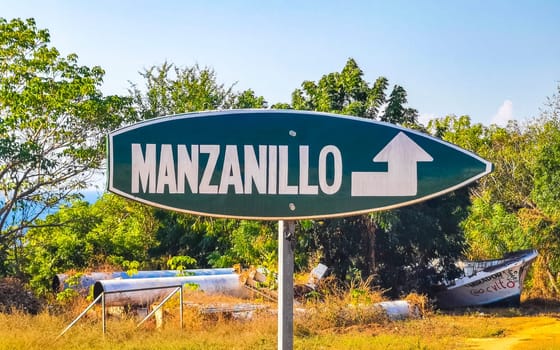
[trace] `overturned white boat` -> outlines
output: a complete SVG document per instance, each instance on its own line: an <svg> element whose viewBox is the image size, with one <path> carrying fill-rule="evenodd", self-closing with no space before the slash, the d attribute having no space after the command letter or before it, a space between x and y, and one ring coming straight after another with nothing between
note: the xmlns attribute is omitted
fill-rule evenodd
<svg viewBox="0 0 560 350"><path fill-rule="evenodd" d="M458 266L464 270L464 277L456 279L445 286L445 288L436 294L437 304L440 308L447 309L474 306L519 306L523 283L529 267L538 254L535 249L507 253L502 259L464 262Z"/></svg>

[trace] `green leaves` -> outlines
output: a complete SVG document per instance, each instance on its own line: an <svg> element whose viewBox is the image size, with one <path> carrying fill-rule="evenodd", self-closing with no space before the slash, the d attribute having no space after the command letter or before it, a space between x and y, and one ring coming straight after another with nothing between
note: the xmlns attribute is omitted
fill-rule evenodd
<svg viewBox="0 0 560 350"><path fill-rule="evenodd" d="M79 66L76 54L63 57L56 48L49 46L49 34L47 30L38 29L33 19L8 21L0 18L0 199L0 241L18 237L36 218L72 197L74 192L87 186L92 173L100 167L104 157L104 136L106 132L121 125L129 113L130 100L114 96L105 98L99 90L104 72L100 67Z"/></svg>
<svg viewBox="0 0 560 350"><path fill-rule="evenodd" d="M179 68L172 64L165 62L159 66L153 66L140 73L145 81L145 86L142 90L134 83L129 90L138 113L137 120L143 120L161 116L197 111L232 108L266 108L266 102L262 96L257 97L253 91L249 90L239 93L233 91L233 85L228 87L218 83L214 70L207 67L201 67L197 64L191 67Z"/></svg>
<svg viewBox="0 0 560 350"><path fill-rule="evenodd" d="M560 127L560 120L548 120L543 125L536 146L537 153L534 165L534 187L531 193L531 197L537 205L548 216L555 220L560 220Z"/></svg>
<svg viewBox="0 0 560 350"><path fill-rule="evenodd" d="M418 111L411 108L406 108L404 106L407 102L407 94L403 87L396 84L391 93L384 113L380 118L381 121L412 127L418 123Z"/></svg>
<svg viewBox="0 0 560 350"><path fill-rule="evenodd" d="M455 272L450 261L461 253L464 242L458 224L465 216L465 207L469 204L466 191L459 191L446 197L395 211L338 219L332 219L300 225L302 233L298 239L299 248L309 255L319 256L319 260L332 268L335 275L341 279L352 278L356 272L364 276L375 275L375 282L386 288L390 288L392 295L398 297L399 293L412 290L427 291L428 284L444 277L450 277ZM388 79L384 77L378 77L372 86L363 79L364 73L353 59L349 59L342 71L323 75L318 82L305 81L292 94L292 108L336 113L381 120L414 128L423 129L418 123L418 112L407 106L407 94L403 87L396 85L387 100ZM309 260L301 257L305 254L300 252L297 257L303 266ZM436 270L434 261L440 262Z"/></svg>
<svg viewBox="0 0 560 350"><path fill-rule="evenodd" d="M518 250L531 248L531 241L526 239L526 237L515 213L510 212L501 204L490 201L488 193L485 193L483 197L478 197L474 198L470 214L462 224L463 229L465 230L466 238L469 243L469 258L479 260L502 257L505 253Z"/></svg>
<svg viewBox="0 0 560 350"><path fill-rule="evenodd" d="M168 258L167 265L170 269L183 271L184 270L190 267L195 267L197 262L196 261L196 260L191 257L183 255L179 256L174 256L169 259Z"/></svg>
<svg viewBox="0 0 560 350"><path fill-rule="evenodd" d="M470 118L466 116L458 117L450 116L431 122L428 128L437 136L470 150L494 163L494 172L483 178L471 190L472 205L467 218L463 221L462 225L468 245L467 256L472 259L483 259L499 257L508 252L521 249L534 248L538 249L541 257L537 262L535 272L543 281L535 284L544 294L560 290L556 284L560 281L560 242L559 237L560 225L560 97L557 93L548 99L547 106L542 112L540 117L522 125L511 121L505 128L494 125L487 127L480 124L471 124Z"/></svg>
<svg viewBox="0 0 560 350"><path fill-rule="evenodd" d="M25 272L31 276L31 284L37 291L47 292L54 273L64 272L70 269L83 270L89 268L98 268L106 265L127 270L136 270L149 261L148 250L157 244L155 233L159 225L153 216L151 208L107 193L95 203L91 205L84 201L74 201L71 206L60 208L56 213L36 222L36 227L29 230L24 238L25 254L29 259L26 263Z"/></svg>
<svg viewBox="0 0 560 350"><path fill-rule="evenodd" d="M317 83L310 81L304 81L301 85L301 89L296 89L292 95L292 108L300 110L312 110L324 112L338 113L357 116L365 116L368 105L368 101L372 101L372 91L365 80L363 80L363 72L358 66L354 59L350 58L340 73L336 72L324 75Z"/></svg>
<svg viewBox="0 0 560 350"><path fill-rule="evenodd" d="M340 73L335 72L324 75L317 83L310 81L305 81L301 84L301 88L295 90L292 94L292 100L291 107L300 110L311 110L349 115L379 120L410 127L418 126L418 111L406 107L407 95L403 87L396 85L387 101L386 96L386 90L389 84L386 77L378 77L371 87L363 78L364 73L359 67L354 59L350 58ZM280 107L285 108L285 105L274 105Z"/></svg>

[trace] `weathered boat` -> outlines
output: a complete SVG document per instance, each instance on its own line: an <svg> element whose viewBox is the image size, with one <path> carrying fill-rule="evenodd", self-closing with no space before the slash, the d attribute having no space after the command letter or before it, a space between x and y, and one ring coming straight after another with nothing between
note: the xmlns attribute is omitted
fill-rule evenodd
<svg viewBox="0 0 560 350"><path fill-rule="evenodd" d="M477 261L468 261L457 264L464 270L464 277L458 278L444 286L443 290L436 293L436 299L438 307L445 309L482 306L519 306L523 283L529 267L538 254L537 250L532 249L508 253L501 259Z"/></svg>

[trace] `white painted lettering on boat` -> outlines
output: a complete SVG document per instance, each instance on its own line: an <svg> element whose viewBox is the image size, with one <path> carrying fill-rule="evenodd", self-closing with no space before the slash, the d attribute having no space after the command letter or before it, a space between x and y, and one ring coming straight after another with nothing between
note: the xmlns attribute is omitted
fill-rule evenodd
<svg viewBox="0 0 560 350"><path fill-rule="evenodd" d="M342 186L342 155L337 146L327 145L321 148L316 159L310 159L310 145L299 145L298 151L299 159L298 183L290 183L289 164L290 148L286 145L243 145L241 154L238 145L196 145L146 144L132 143L131 148L131 193L164 194L183 194L189 191L193 194L250 194L254 191L259 194L276 195L317 195L321 193L329 195L336 194ZM312 166L317 169L315 178L311 177L310 170Z"/></svg>
<svg viewBox="0 0 560 350"><path fill-rule="evenodd" d="M480 279L470 283L466 286L473 287L474 287L486 282L496 279L500 279L503 277L509 280L517 281L518 279L518 272L519 271L507 269L509 270L502 271Z"/></svg>
<svg viewBox="0 0 560 350"><path fill-rule="evenodd" d="M481 288L475 289L470 290L470 294L474 296L478 296L487 293L492 293L500 291L500 290L511 289L515 288L516 284L514 281L510 281L498 280L498 281L493 283L492 285L485 288Z"/></svg>
<svg viewBox="0 0 560 350"><path fill-rule="evenodd" d="M470 294L474 296L478 296L487 293L492 293L497 292L501 290L508 289L514 289L519 281L518 271L511 270L507 270L486 277L466 285L474 288L469 290ZM490 286L487 282L491 282Z"/></svg>

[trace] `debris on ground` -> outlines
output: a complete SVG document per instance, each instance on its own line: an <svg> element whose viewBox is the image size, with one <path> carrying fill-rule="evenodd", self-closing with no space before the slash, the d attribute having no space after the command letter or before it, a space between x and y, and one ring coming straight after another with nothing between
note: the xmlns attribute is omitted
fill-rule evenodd
<svg viewBox="0 0 560 350"><path fill-rule="evenodd" d="M37 314L41 309L41 303L37 297L32 292L27 289L22 281L16 278L9 277L0 279L0 312L5 313L10 313L18 311L33 314Z"/></svg>

